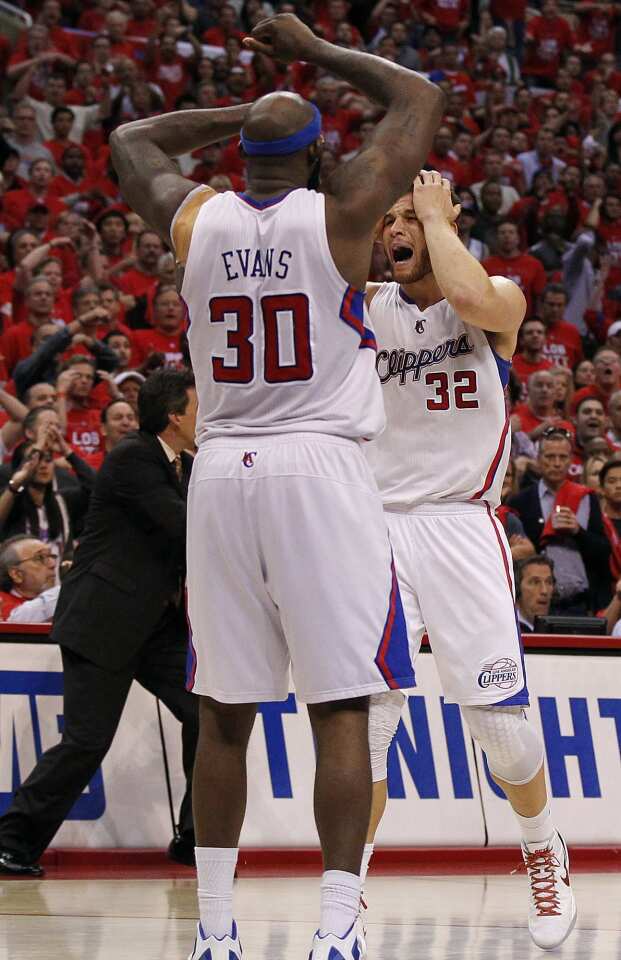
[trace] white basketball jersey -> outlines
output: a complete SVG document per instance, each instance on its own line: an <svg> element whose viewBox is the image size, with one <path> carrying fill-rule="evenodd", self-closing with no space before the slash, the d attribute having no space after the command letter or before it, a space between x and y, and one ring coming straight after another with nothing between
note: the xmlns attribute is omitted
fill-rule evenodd
<svg viewBox="0 0 621 960"><path fill-rule="evenodd" d="M377 367L383 393L388 425L380 437L363 447L373 468L386 509L404 512L426 502L483 500L495 507L500 501L500 492L510 450L510 428L504 393L511 363L495 354L484 331L463 322L445 299L421 311L407 297L396 282L380 286L371 303L370 314L378 342Z"/></svg>
<svg viewBox="0 0 621 960"><path fill-rule="evenodd" d="M369 326L363 293L348 285L338 272L330 253L326 232L324 195L298 188L281 197L261 202L228 191L212 198L201 207L194 225L181 294L188 308L190 325L188 336L199 401L197 443L214 436L292 432L320 432L352 438L374 438L382 429L385 421L381 388L375 373L375 337Z"/></svg>

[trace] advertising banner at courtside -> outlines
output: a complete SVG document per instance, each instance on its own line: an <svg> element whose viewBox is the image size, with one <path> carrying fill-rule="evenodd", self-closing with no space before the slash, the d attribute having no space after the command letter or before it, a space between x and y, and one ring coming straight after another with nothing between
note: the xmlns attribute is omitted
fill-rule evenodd
<svg viewBox="0 0 621 960"><path fill-rule="evenodd" d="M389 759L389 805L377 842L385 846L477 846L515 843L516 831L509 806L488 775L481 752L475 748L456 706L444 703L432 656L424 653L417 661L418 688L411 691ZM530 719L543 731L547 768L557 823L570 843L621 844L621 659L617 657L545 654L527 656L531 700ZM171 835L162 751L154 698L134 683L115 741L100 771L82 795L55 839L55 846L164 847ZM305 708L291 694L286 702L262 705L252 738L249 755L249 803L242 845L256 847L310 847L318 845L312 814L313 744ZM60 654L54 645L0 644L0 812L7 808L13 790L26 778L40 753L58 741L62 727L62 672ZM166 742L177 808L183 792L180 727L162 707Z"/></svg>

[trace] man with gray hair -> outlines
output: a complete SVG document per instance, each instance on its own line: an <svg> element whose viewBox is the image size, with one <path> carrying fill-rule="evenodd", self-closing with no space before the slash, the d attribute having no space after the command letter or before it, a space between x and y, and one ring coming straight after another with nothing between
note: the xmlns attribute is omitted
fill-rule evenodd
<svg viewBox="0 0 621 960"><path fill-rule="evenodd" d="M50 152L42 143L37 130L36 112L27 100L22 100L15 106L12 118L15 131L10 135L5 137L6 142L19 153L20 161L16 174L23 179L28 179L31 162L37 159L45 159L54 164L54 159Z"/></svg>
<svg viewBox="0 0 621 960"><path fill-rule="evenodd" d="M6 540L0 546L0 615L2 620L15 623L38 623L51 621L55 608L60 588L57 583L57 571L56 566L58 557L52 546L28 534L18 534Z"/></svg>
<svg viewBox="0 0 621 960"><path fill-rule="evenodd" d="M519 63L516 57L507 50L507 30L501 26L493 26L484 37L487 57L487 63L490 73L495 64L503 70L509 85L516 86L520 84L521 78Z"/></svg>

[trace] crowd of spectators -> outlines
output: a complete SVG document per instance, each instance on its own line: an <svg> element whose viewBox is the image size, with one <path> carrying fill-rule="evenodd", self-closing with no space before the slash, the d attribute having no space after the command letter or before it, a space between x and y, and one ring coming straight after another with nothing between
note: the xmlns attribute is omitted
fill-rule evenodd
<svg viewBox="0 0 621 960"><path fill-rule="evenodd" d="M543 0L420 0L265 2L259 0L46 0L24 4L34 25L11 38L0 36L0 306L0 539L30 536L10 544L0 560L2 616L8 617L32 562L43 568L29 573L32 582L47 584L48 545L59 563L69 563L97 469L117 441L135 427L139 386L157 367L188 365L185 311L174 284L174 259L162 240L123 203L106 142L119 123L172 110L240 104L273 90L292 90L314 101L323 116L323 178L362 149L380 115L378 108L357 91L307 63L279 64L242 48L242 38L260 19L275 12L295 12L325 39L425 72L446 91L446 110L427 163L451 181L462 205L458 228L463 241L490 274L502 274L520 284L528 304L507 393L514 439L499 515L507 530L515 562L526 563L524 583L537 579L538 604L558 612L607 615L610 631L621 616L621 11L616 3ZM245 167L235 139L178 158L182 174L219 190L244 190ZM377 248L369 268L372 280L388 277L382 253Z"/></svg>

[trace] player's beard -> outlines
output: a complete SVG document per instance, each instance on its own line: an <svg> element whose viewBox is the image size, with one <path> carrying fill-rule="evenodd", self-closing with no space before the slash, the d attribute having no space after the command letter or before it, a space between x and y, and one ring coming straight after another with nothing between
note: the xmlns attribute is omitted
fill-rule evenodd
<svg viewBox="0 0 621 960"><path fill-rule="evenodd" d="M317 191L320 185L321 171L321 157L319 154L313 162L309 173L309 177L307 183L307 189Z"/></svg>
<svg viewBox="0 0 621 960"><path fill-rule="evenodd" d="M429 252L426 245L418 256L412 259L414 260L411 272L407 277L401 277L399 281L402 284L410 284L418 282L432 272L432 267Z"/></svg>

